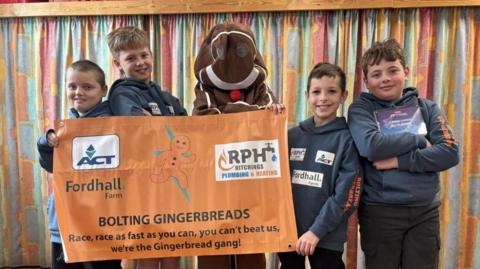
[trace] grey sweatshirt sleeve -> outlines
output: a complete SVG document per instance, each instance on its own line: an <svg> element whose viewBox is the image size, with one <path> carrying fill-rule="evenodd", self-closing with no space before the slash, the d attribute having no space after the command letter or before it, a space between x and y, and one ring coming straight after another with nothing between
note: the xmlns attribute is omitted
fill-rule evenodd
<svg viewBox="0 0 480 269"><path fill-rule="evenodd" d="M47 172L52 173L53 171L53 147L49 146L47 141L47 137L48 133L53 132L52 128L43 135L38 139L37 143L37 147L39 154L39 162L42 168L44 168Z"/></svg>
<svg viewBox="0 0 480 269"><path fill-rule="evenodd" d="M427 125L428 132L427 136L431 142L432 146L422 149L415 149L405 154L398 156L399 170L405 170L411 172L439 172L454 166L459 163L458 143L453 134L443 113L435 103L425 101L426 105L430 107L427 110L429 114L428 127Z"/></svg>
<svg viewBox="0 0 480 269"><path fill-rule="evenodd" d="M353 138L358 149L360 155L372 162L402 155L407 153L415 149L421 149L426 147L426 138L421 135L417 135L409 133L393 134L384 135L378 129L377 123L372 110L370 112L366 104L354 103L349 107L348 116L348 124Z"/></svg>
<svg viewBox="0 0 480 269"><path fill-rule="evenodd" d="M350 140L346 146L343 154L338 175L335 179L335 189L334 194L327 199L309 230L313 232L320 240L328 233L334 230L355 211L358 206L361 192L362 179L357 152L354 145L353 140Z"/></svg>
<svg viewBox="0 0 480 269"><path fill-rule="evenodd" d="M140 99L138 95L131 90L125 88L119 87L113 92L111 96L109 96L110 107L112 111L114 116L145 116L142 108L142 104Z"/></svg>

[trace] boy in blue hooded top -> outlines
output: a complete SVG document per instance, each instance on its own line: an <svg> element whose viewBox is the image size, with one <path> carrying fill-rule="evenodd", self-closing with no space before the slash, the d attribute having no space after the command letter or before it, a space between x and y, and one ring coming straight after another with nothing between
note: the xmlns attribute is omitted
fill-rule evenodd
<svg viewBox="0 0 480 269"><path fill-rule="evenodd" d="M367 268L397 269L402 268L437 268L440 245L439 234L439 178L438 173L459 163L458 145L444 115L434 102L419 97L416 88L404 88L409 71L406 65L402 49L396 41L392 39L376 43L362 56L362 67L364 75L364 81L370 93L364 93L350 106L348 116L350 129L361 158L365 178L362 202L359 208L359 218L362 248L365 254ZM408 132L400 130L387 133L385 127L390 119L397 117L396 124L400 125L414 119L408 115L407 110L414 108L421 113L420 125L426 126L424 131Z"/></svg>
<svg viewBox="0 0 480 269"><path fill-rule="evenodd" d="M308 105L314 115L288 131L288 141L290 156L290 166L295 213L299 239L296 245L296 252L279 253L282 269L291 269L304 268L306 255L312 269L318 268L341 269L345 268L342 258L344 244L346 240L347 224L348 217L354 212L359 202L362 179L360 173L357 153L346 122L345 118L336 116L338 107L344 102L347 95L345 88L346 79L344 73L338 66L327 63L319 63L310 72L306 94Z"/></svg>
<svg viewBox="0 0 480 269"><path fill-rule="evenodd" d="M187 112L180 104L179 100L166 91L164 91L155 83L150 80L152 69L152 62L153 58L150 50L148 37L144 31L132 26L115 29L108 36L108 45L113 57L113 63L121 72L124 77L114 82L111 87L108 97L112 111L115 116L142 116L146 115L159 116L186 116Z"/></svg>
<svg viewBox="0 0 480 269"><path fill-rule="evenodd" d="M113 63L121 72L124 77L114 82L111 87L108 97L112 111L115 116L187 116L187 112L181 105L178 99L167 92L162 90L158 85L150 80L152 69L152 62L153 58L149 46L149 42L147 34L143 30L130 26L116 29L108 34L108 45L113 57ZM180 265L180 260L177 256L172 258L152 259L141 259L137 261L137 269L158 269L160 263L160 267L164 269L177 269Z"/></svg>
<svg viewBox="0 0 480 269"><path fill-rule="evenodd" d="M107 87L105 83L105 75L101 68L96 64L87 60L81 60L69 65L67 72L67 96L71 107L69 117L73 119L80 118L105 117L112 115L110 109L108 101L102 102L102 98L107 94ZM65 264L63 257L62 243L59 230L54 203L54 196L52 192L49 198L48 204L49 228L51 236L52 247L51 256L52 269L74 269L105 268L120 269L120 260L86 262ZM37 143L40 166L50 173L53 173L53 148L57 146L59 142L54 129L49 129L44 136L40 137Z"/></svg>

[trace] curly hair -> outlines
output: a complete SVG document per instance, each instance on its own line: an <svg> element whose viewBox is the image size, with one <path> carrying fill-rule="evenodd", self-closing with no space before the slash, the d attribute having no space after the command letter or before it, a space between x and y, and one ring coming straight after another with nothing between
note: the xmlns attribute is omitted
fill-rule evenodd
<svg viewBox="0 0 480 269"><path fill-rule="evenodd" d="M398 42L394 39L388 39L382 42L375 42L363 55L361 61L362 70L365 77L367 76L369 66L379 64L382 59L388 61L395 61L398 59L403 67L406 67L404 52L402 48Z"/></svg>

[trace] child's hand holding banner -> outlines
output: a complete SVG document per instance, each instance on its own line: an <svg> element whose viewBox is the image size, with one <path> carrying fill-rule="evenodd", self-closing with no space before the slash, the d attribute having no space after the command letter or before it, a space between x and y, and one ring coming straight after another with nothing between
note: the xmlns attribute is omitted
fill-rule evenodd
<svg viewBox="0 0 480 269"><path fill-rule="evenodd" d="M275 115L266 111L195 117L115 117L68 120L57 123L56 129L60 135L60 145L54 152L54 184L55 204L66 256L69 262L111 259L248 253L293 251L297 240L288 165L285 115Z"/></svg>

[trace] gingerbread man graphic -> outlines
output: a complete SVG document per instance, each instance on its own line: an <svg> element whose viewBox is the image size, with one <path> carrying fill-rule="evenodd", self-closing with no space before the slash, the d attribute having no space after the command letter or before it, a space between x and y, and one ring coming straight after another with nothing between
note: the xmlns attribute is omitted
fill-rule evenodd
<svg viewBox="0 0 480 269"><path fill-rule="evenodd" d="M166 125L165 128L170 140L170 148L164 151L160 150L153 151L155 155L160 156L156 163L156 167L153 171L151 181L157 183L162 183L171 180L178 186L186 198L189 200L188 189L188 176L183 169L183 165L194 162L196 157L195 154L190 154L188 151L191 145L190 140L186 135L174 135L172 131Z"/></svg>

